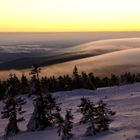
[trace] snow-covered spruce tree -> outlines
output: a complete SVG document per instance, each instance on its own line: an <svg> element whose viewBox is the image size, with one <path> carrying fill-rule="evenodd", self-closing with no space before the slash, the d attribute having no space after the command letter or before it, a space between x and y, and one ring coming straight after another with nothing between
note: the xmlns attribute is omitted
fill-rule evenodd
<svg viewBox="0 0 140 140"><path fill-rule="evenodd" d="M89 128L88 126L86 133L84 134L89 135L97 134L95 133L98 132L102 131L107 130L109 129L109 125L111 121L110 117L116 113L107 108L107 105L101 100L96 104L95 105L91 102L90 101L89 99L85 98L81 98L81 103L78 107L80 108L80 112L81 112L83 116L82 117L80 123L89 123Z"/></svg>
<svg viewBox="0 0 140 140"><path fill-rule="evenodd" d="M59 106L60 105L56 104L55 98L53 98L51 94L47 93L47 95L42 94L44 93L44 92L41 87L39 76L40 69L35 65L34 64L33 70L31 72L33 79L34 79L32 83L33 84L33 88L32 93L33 94L37 97L36 98L34 101L34 110L32 115L30 119L28 125L27 123L27 128L29 131L42 130L53 125L55 120L55 118L54 114L60 110Z"/></svg>
<svg viewBox="0 0 140 140"><path fill-rule="evenodd" d="M37 97L34 101L34 110L32 115L27 125L27 127L28 131L43 130L47 127L50 126L51 126L51 125L47 117L46 116L45 108L44 105L44 101L41 101L43 100L39 97Z"/></svg>
<svg viewBox="0 0 140 140"><path fill-rule="evenodd" d="M36 99L35 97L33 104L34 102L34 110L32 115L27 125L28 132L29 131L42 130L49 126L50 126L50 124L46 116L45 107L45 105L43 97L41 88L39 78L40 68L37 66L35 65L34 64L30 74L32 75L32 79L31 92L33 93L29 93L36 96Z"/></svg>
<svg viewBox="0 0 140 140"><path fill-rule="evenodd" d="M108 130L109 129L109 125L111 121L110 117L113 115L115 115L115 112L112 111L107 108L107 104L105 103L101 100L97 103L96 107L97 115L98 115L96 119L97 131L101 131Z"/></svg>
<svg viewBox="0 0 140 140"><path fill-rule="evenodd" d="M71 138L72 138L73 134L72 135L71 131L73 127L73 116L71 112L71 110L67 110L66 112L65 119L63 119L63 118L59 113L57 116L57 121L58 127L57 125L58 129L58 135L61 136L61 140L67 140Z"/></svg>
<svg viewBox="0 0 140 140"><path fill-rule="evenodd" d="M42 96L42 97L41 99L38 95L34 101L34 111L30 120L27 126L27 127L29 131L42 130L46 128L47 127L53 126L55 123L56 118L55 114L61 110L58 103L57 105L55 99L56 98L53 98L51 94L49 94Z"/></svg>
<svg viewBox="0 0 140 140"><path fill-rule="evenodd" d="M15 95L14 91L15 93L14 86L12 85L10 86L9 86L5 94L5 97L3 103L4 101L4 107L2 113L1 111L2 117L2 119L8 119L8 122L9 120L7 127L6 125L5 134L5 140L8 137L13 135L19 132L18 123L19 122L23 121L24 119L23 117L19 117L18 119L17 114L18 116L24 113L26 111L23 111L22 107L26 102L25 100L20 97L16 97L13 95Z"/></svg>
<svg viewBox="0 0 140 140"><path fill-rule="evenodd" d="M45 106L46 115L49 121L51 126L54 125L55 125L56 118L56 114L60 112L61 110L60 106L58 105L61 105L56 103L56 99L51 95L53 94L47 93L48 94L44 96Z"/></svg>
<svg viewBox="0 0 140 140"><path fill-rule="evenodd" d="M83 115L80 121L80 123L88 123L89 125L86 131L85 135L88 136L95 135L96 133L96 119L97 115L95 105L91 102L90 101L88 98L83 98L85 97L81 98L81 103L78 107L80 108L80 111L82 114Z"/></svg>

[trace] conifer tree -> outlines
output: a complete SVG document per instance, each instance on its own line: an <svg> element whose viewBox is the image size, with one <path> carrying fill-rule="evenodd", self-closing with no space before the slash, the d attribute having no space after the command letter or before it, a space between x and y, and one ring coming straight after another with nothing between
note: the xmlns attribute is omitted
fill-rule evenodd
<svg viewBox="0 0 140 140"><path fill-rule="evenodd" d="M50 94L48 92L46 96L44 93L46 91L43 91L41 86L40 83L39 75L40 69L36 67L37 68L33 68L31 72L31 73L33 76L34 80L33 85L34 83L34 89L32 94L36 95L36 99L34 101L34 111L28 124L27 127L29 131L42 130L53 125L54 123L55 118L54 115L59 109L60 111L59 104L56 104L55 98L52 98L54 97Z"/></svg>
<svg viewBox="0 0 140 140"><path fill-rule="evenodd" d="M24 88L28 86L28 82L27 77L23 74L22 73L21 80L21 87Z"/></svg>
<svg viewBox="0 0 140 140"><path fill-rule="evenodd" d="M117 76L113 74L111 76L110 82L111 80L111 86L118 85L119 85L119 80L118 76Z"/></svg>
<svg viewBox="0 0 140 140"><path fill-rule="evenodd" d="M16 75L15 74L11 74L10 73L9 78L7 81L7 87L6 88L11 86L12 88L12 96L15 96L19 94L20 86L20 82Z"/></svg>
<svg viewBox="0 0 140 140"><path fill-rule="evenodd" d="M65 82L66 84L65 83L66 90L71 90L72 88L72 78L67 74L65 77Z"/></svg>
<svg viewBox="0 0 140 140"><path fill-rule="evenodd" d="M82 72L81 75L82 81L82 85L83 87L81 88L92 89L92 90L96 89L94 83L92 83L91 78L93 78L88 76L90 75L88 75L84 72Z"/></svg>
<svg viewBox="0 0 140 140"><path fill-rule="evenodd" d="M90 87L89 80L87 74L84 72L81 73L82 83L82 88L89 89Z"/></svg>
<svg viewBox="0 0 140 140"><path fill-rule="evenodd" d="M94 135L98 132L102 131L107 130L109 129L109 125L111 121L110 117L113 115L115 115L115 112L112 111L107 108L105 103L101 100L96 104L95 105L91 102L90 101L89 99L85 98L81 98L81 103L78 107L80 108L80 112L81 112L83 116L82 117L80 123L88 123L89 125L89 127L88 127L86 132L85 135Z"/></svg>
<svg viewBox="0 0 140 140"><path fill-rule="evenodd" d="M51 125L47 117L46 116L44 105L44 103L42 103L42 99L39 97L37 97L34 101L34 110L32 115L27 125L27 127L28 131L43 130L47 127L49 127Z"/></svg>
<svg viewBox="0 0 140 140"><path fill-rule="evenodd" d="M42 130L49 126L50 126L50 124L46 116L45 107L45 102L43 98L40 82L39 77L40 69L37 65L33 65L33 67L30 74L32 75L32 94L36 95L36 99L34 101L34 110L32 115L27 125L27 128L29 131Z"/></svg>
<svg viewBox="0 0 140 140"><path fill-rule="evenodd" d="M107 108L107 104L105 103L101 100L97 103L96 109L97 113L96 123L97 125L97 130L100 131L108 130L109 129L109 125L111 121L110 116L115 115L115 112L111 111Z"/></svg>
<svg viewBox="0 0 140 140"><path fill-rule="evenodd" d="M28 94L29 93L29 89L30 89L28 85L28 79L27 78L23 73L20 80L20 94Z"/></svg>
<svg viewBox="0 0 140 140"><path fill-rule="evenodd" d="M56 119L55 114L60 112L61 110L60 106L58 105L61 105L56 103L56 99L49 93L47 93L47 94L44 98L45 103L44 101L45 105L44 104L45 108L46 115L48 119L51 126L54 125L55 125L55 121Z"/></svg>
<svg viewBox="0 0 140 140"><path fill-rule="evenodd" d="M13 135L19 132L20 131L17 124L19 123L17 122L20 122L24 120L24 118L23 117L19 117L19 119L17 116L22 114L26 111L23 111L22 106L26 103L25 100L20 97L16 97L13 95L15 95L14 91L15 93L14 86L12 85L10 85L5 94L4 103L5 104L2 112L1 112L3 120L5 118L9 119L7 120L9 121L7 127L6 125L5 134L5 140L8 137Z"/></svg>
<svg viewBox="0 0 140 140"><path fill-rule="evenodd" d="M58 135L62 137L61 138L62 140L66 140L70 139L73 135L71 132L71 131L73 127L73 121L72 123L73 119L73 116L71 112L71 110L67 110L66 112L65 119L62 118L64 117L61 117L60 113L57 118L58 130Z"/></svg>
<svg viewBox="0 0 140 140"><path fill-rule="evenodd" d="M98 85L97 84L95 76L94 77L93 73L89 73L88 76L91 83L93 87L93 89L96 89Z"/></svg>
<svg viewBox="0 0 140 140"><path fill-rule="evenodd" d="M80 123L89 123L89 125L85 134L86 135L95 135L96 133L96 118L97 114L96 113L96 109L93 103L92 102L91 103L89 99L83 97L82 99L81 97L81 103L78 107L80 108L80 111L82 114L83 115L80 121Z"/></svg>
<svg viewBox="0 0 140 140"><path fill-rule="evenodd" d="M5 82L0 80L0 99L1 101L4 97L5 89L5 84L6 86Z"/></svg>
<svg viewBox="0 0 140 140"><path fill-rule="evenodd" d="M73 70L73 85L74 89L82 88L81 87L81 78L78 71L78 68L75 66Z"/></svg>

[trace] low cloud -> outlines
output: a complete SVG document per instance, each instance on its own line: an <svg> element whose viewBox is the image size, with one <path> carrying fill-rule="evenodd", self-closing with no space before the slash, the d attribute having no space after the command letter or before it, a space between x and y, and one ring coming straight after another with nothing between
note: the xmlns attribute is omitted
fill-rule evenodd
<svg viewBox="0 0 140 140"><path fill-rule="evenodd" d="M13 46L9 45L1 45L0 48L0 52L3 53L44 53L52 50L52 48L46 47L43 46L43 47L40 45L11 45Z"/></svg>

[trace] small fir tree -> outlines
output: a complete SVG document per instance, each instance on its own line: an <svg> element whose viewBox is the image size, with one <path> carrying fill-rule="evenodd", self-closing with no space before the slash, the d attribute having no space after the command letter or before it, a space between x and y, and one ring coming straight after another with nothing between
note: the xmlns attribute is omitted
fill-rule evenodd
<svg viewBox="0 0 140 140"><path fill-rule="evenodd" d="M21 86L22 88L26 88L28 85L28 81L27 77L23 74L22 73L21 80Z"/></svg>
<svg viewBox="0 0 140 140"><path fill-rule="evenodd" d="M14 93L13 95L14 88L13 86L9 86L9 87L6 92L5 94L4 103L5 105L2 112L1 111L2 117L4 120L5 118L9 120L8 124L5 130L5 140L8 137L18 133L19 131L18 124L17 126L18 122L20 122L24 120L24 118L23 117L19 117L18 119L17 115L20 115L24 113L26 111L23 111L22 106L26 103L25 100L20 97L17 97L17 99L14 95L13 97Z"/></svg>
<svg viewBox="0 0 140 140"><path fill-rule="evenodd" d="M71 138L72 138L73 134L72 135L71 131L73 127L73 121L72 123L73 119L73 116L71 112L71 110L67 110L66 112L65 119L62 118L64 117L61 117L60 113L57 118L58 128L58 135L62 137L60 138L63 140L67 140Z"/></svg>
<svg viewBox="0 0 140 140"><path fill-rule="evenodd" d="M112 111L107 108L105 103L101 100L96 104L95 105L91 102L90 101L88 98L81 98L81 104L79 105L80 111L82 114L83 115L80 121L80 123L88 123L89 125L86 131L85 135L94 135L98 132L102 131L107 130L109 129L109 125L111 121L111 118L109 118L113 115L115 115L115 112Z"/></svg>
<svg viewBox="0 0 140 140"><path fill-rule="evenodd" d="M81 79L81 75L79 75L78 68L75 66L73 70L73 87L74 89L78 89L82 87Z"/></svg>
<svg viewBox="0 0 140 140"><path fill-rule="evenodd" d="M90 101L89 99L83 97L82 99L81 97L81 103L78 107L80 108L80 111L82 114L83 115L80 121L80 123L89 123L89 125L85 134L86 135L95 135L96 133L96 117L97 117L95 105L91 102Z"/></svg>
<svg viewBox="0 0 140 140"><path fill-rule="evenodd" d="M57 105L56 100L50 93L46 93L48 94L44 97L45 101L45 107L46 115L49 121L51 126L55 125L55 121L56 119L55 114L60 112L61 111L60 104L58 104Z"/></svg>
<svg viewBox="0 0 140 140"><path fill-rule="evenodd" d="M44 108L44 104L42 103L42 99L39 97L37 97L34 101L34 110L32 115L27 125L27 127L28 131L43 130L47 127L51 125L47 117L46 116L45 110Z"/></svg>
<svg viewBox="0 0 140 140"><path fill-rule="evenodd" d="M98 117L96 118L97 130L98 131L104 131L109 129L109 125L111 121L110 116L115 115L115 112L111 111L107 108L107 104L105 103L101 100L97 103L96 109Z"/></svg>

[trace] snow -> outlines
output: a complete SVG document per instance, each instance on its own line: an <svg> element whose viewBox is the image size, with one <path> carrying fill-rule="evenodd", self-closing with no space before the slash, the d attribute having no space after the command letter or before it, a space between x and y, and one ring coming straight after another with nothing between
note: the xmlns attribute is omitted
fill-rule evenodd
<svg viewBox="0 0 140 140"><path fill-rule="evenodd" d="M53 93L57 100L57 102L62 102L62 115L66 115L64 114L66 110L67 109L72 108L72 112L74 115L74 126L72 131L75 137L70 140L125 140L140 140L140 87L140 83L136 83L130 85L101 88L94 91L90 90L83 89L64 92L61 92ZM95 102L99 100L99 99L103 99L108 105L108 106L112 111L116 111L116 115L114 116L113 117L113 122L111 123L109 131L99 133L95 136L89 137L84 136L87 127L86 124L82 125L78 123L81 117L81 114L77 111L78 109L77 105L81 104L80 103L80 98L83 97L88 97L91 101ZM62 139L57 135L57 129L55 128L47 128L47 129L43 131L31 132L27 132L26 130L26 126L29 119L33 111L32 98L28 98L25 96L23 97L27 98L27 103L24 107L27 112L24 114L26 120L27 121L23 122L19 125L22 132L13 137L13 140L58 140ZM0 119L0 140L3 140L4 129L8 121ZM0 103L0 111L1 109L3 105L4 104Z"/></svg>

